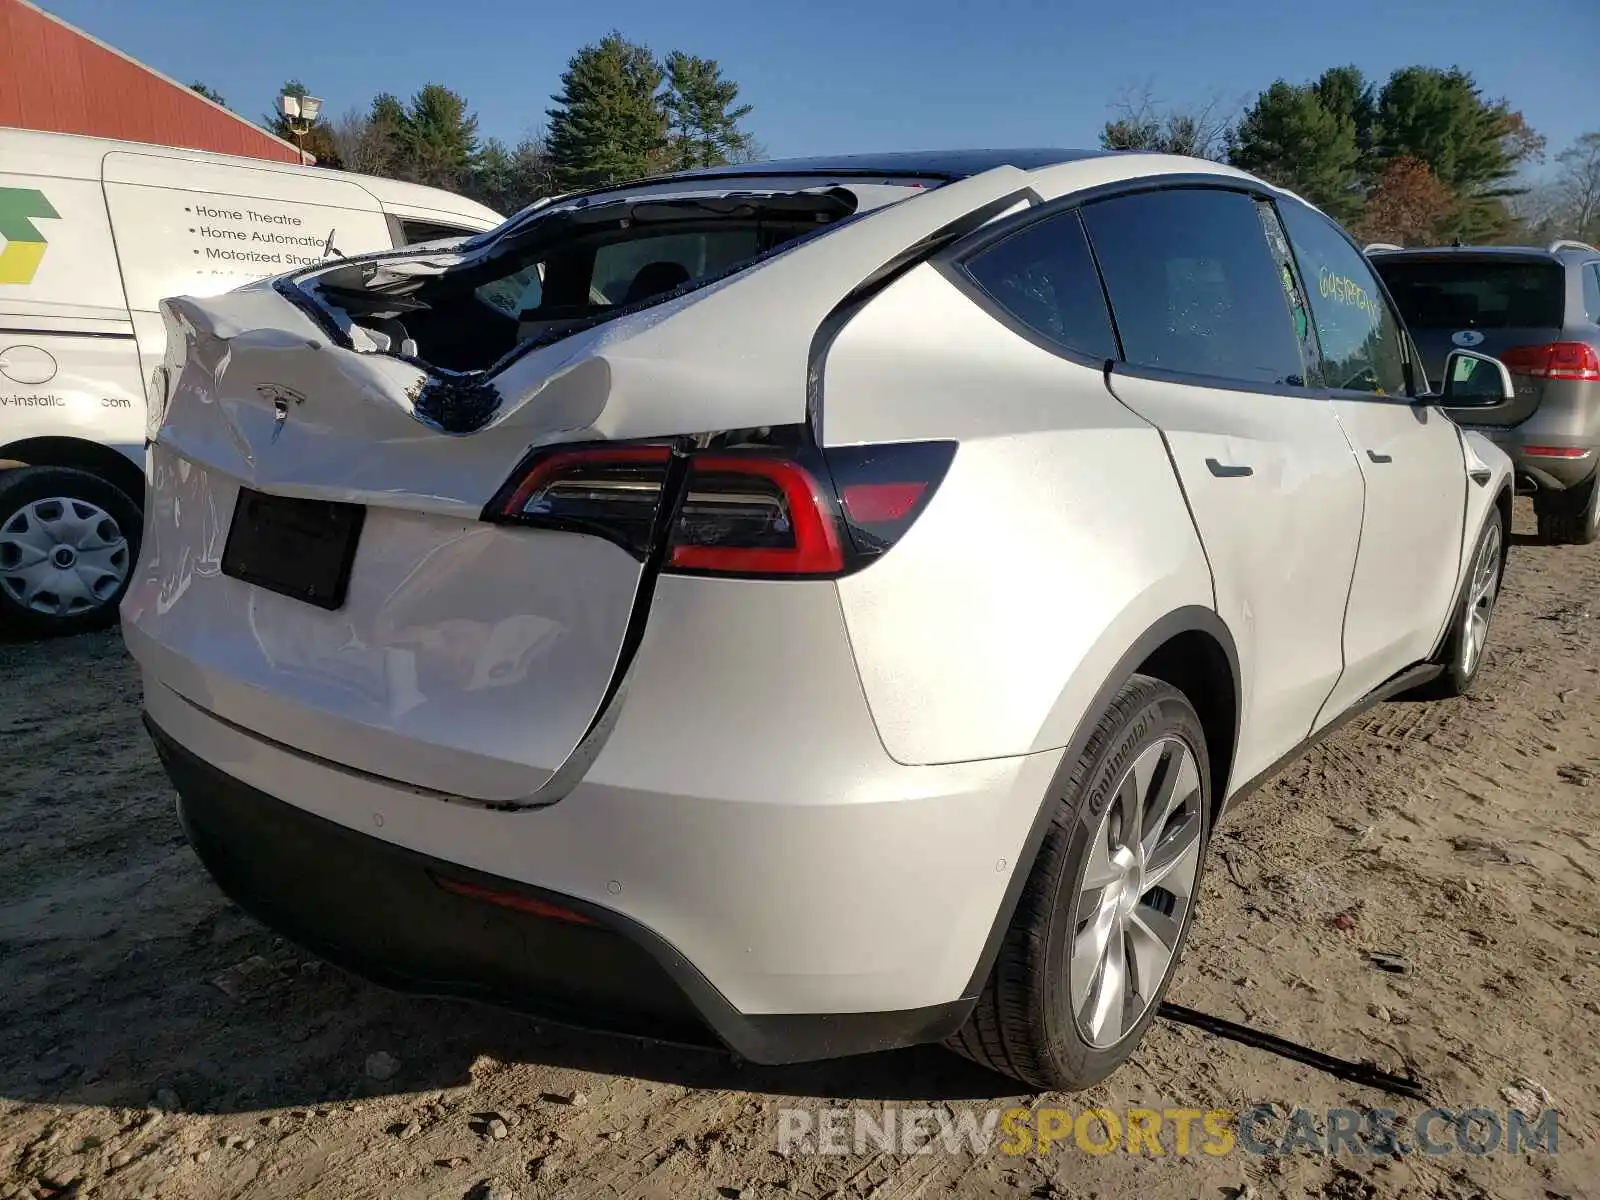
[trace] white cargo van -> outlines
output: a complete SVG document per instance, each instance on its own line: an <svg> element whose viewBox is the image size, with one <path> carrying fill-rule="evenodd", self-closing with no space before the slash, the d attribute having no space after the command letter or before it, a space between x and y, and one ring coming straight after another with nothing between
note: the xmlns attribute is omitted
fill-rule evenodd
<svg viewBox="0 0 1600 1200"><path fill-rule="evenodd" d="M500 216L482 205L441 190L376 177L129 142L0 128L0 627L35 633L67 633L112 623L137 551L142 507L146 387L165 350L158 300L173 295L206 296L322 260L478 232L500 224Z"/></svg>

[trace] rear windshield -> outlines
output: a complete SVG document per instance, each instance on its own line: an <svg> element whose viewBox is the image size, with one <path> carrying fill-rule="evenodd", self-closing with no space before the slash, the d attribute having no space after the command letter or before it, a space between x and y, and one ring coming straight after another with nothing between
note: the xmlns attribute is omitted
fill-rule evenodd
<svg viewBox="0 0 1600 1200"><path fill-rule="evenodd" d="M1374 256L1373 263L1389 288L1408 327L1417 330L1441 330L1561 327L1563 321L1564 277L1562 266L1554 263L1471 260L1384 262L1382 256Z"/></svg>

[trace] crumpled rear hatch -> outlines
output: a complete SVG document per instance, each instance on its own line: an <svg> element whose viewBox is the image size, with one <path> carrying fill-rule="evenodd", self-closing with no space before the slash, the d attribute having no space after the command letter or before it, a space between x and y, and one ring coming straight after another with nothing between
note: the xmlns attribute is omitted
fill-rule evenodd
<svg viewBox="0 0 1600 1200"><path fill-rule="evenodd" d="M505 806L544 802L574 767L617 689L646 617L667 492L658 456L640 465L638 540L592 536L580 525L534 529L482 519L537 454L568 443L666 447L679 456L741 431L804 427L813 337L825 318L875 269L981 205L1019 190L1022 173L1007 168L934 190L897 189L919 199L863 218L840 189L577 209L451 246L374 256L250 286L214 299L165 301L169 353L151 407L150 489L142 556L123 608L124 633L151 689L160 689L257 735L342 766L450 797ZM629 491L633 461L612 453L605 486Z"/></svg>

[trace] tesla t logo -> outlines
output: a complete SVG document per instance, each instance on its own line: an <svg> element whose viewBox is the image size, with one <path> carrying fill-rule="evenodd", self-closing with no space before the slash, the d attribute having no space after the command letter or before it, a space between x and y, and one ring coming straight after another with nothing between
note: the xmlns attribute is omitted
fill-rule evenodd
<svg viewBox="0 0 1600 1200"><path fill-rule="evenodd" d="M26 188L0 188L0 238L4 238L4 248L0 250L0 284L30 284L47 249L47 240L34 221L40 219L59 219L59 214L40 190Z"/></svg>
<svg viewBox="0 0 1600 1200"><path fill-rule="evenodd" d="M293 389L275 384L267 384L257 387L258 393L273 403L274 415L274 423L271 438L272 443L277 443L291 410L291 405L298 406L304 402L305 397Z"/></svg>
<svg viewBox="0 0 1600 1200"><path fill-rule="evenodd" d="M1482 344L1485 339L1483 334L1476 330L1460 330L1452 335L1452 341L1456 346L1466 348L1474 347Z"/></svg>

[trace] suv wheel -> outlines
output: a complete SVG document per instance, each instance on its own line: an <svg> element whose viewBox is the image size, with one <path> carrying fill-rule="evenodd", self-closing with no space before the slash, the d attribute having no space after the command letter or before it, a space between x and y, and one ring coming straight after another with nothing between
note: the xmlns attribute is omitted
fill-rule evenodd
<svg viewBox="0 0 1600 1200"><path fill-rule="evenodd" d="M113 625L137 557L141 528L140 509L119 489L99 476L75 469L43 466L22 468L0 474L0 626L34 636L67 635Z"/></svg>
<svg viewBox="0 0 1600 1200"><path fill-rule="evenodd" d="M1504 535L1500 513L1494 509L1485 525L1475 549L1464 593L1453 620L1439 659L1443 666L1442 674L1415 691L1416 698L1439 699L1463 695L1469 691L1481 667L1503 572Z"/></svg>
<svg viewBox="0 0 1600 1200"><path fill-rule="evenodd" d="M1556 511L1541 511L1535 506L1539 540L1552 544L1590 544L1600 538L1600 471L1596 471L1585 488L1585 500L1575 508Z"/></svg>
<svg viewBox="0 0 1600 1200"><path fill-rule="evenodd" d="M969 1021L947 1044L968 1058L1040 1089L1079 1090L1102 1080L1131 1055L1156 1013L1181 955L1195 910L1210 827L1211 787L1206 744L1198 716L1183 694L1164 682L1136 675L1116 694L1053 800L1052 820L989 979Z"/></svg>

